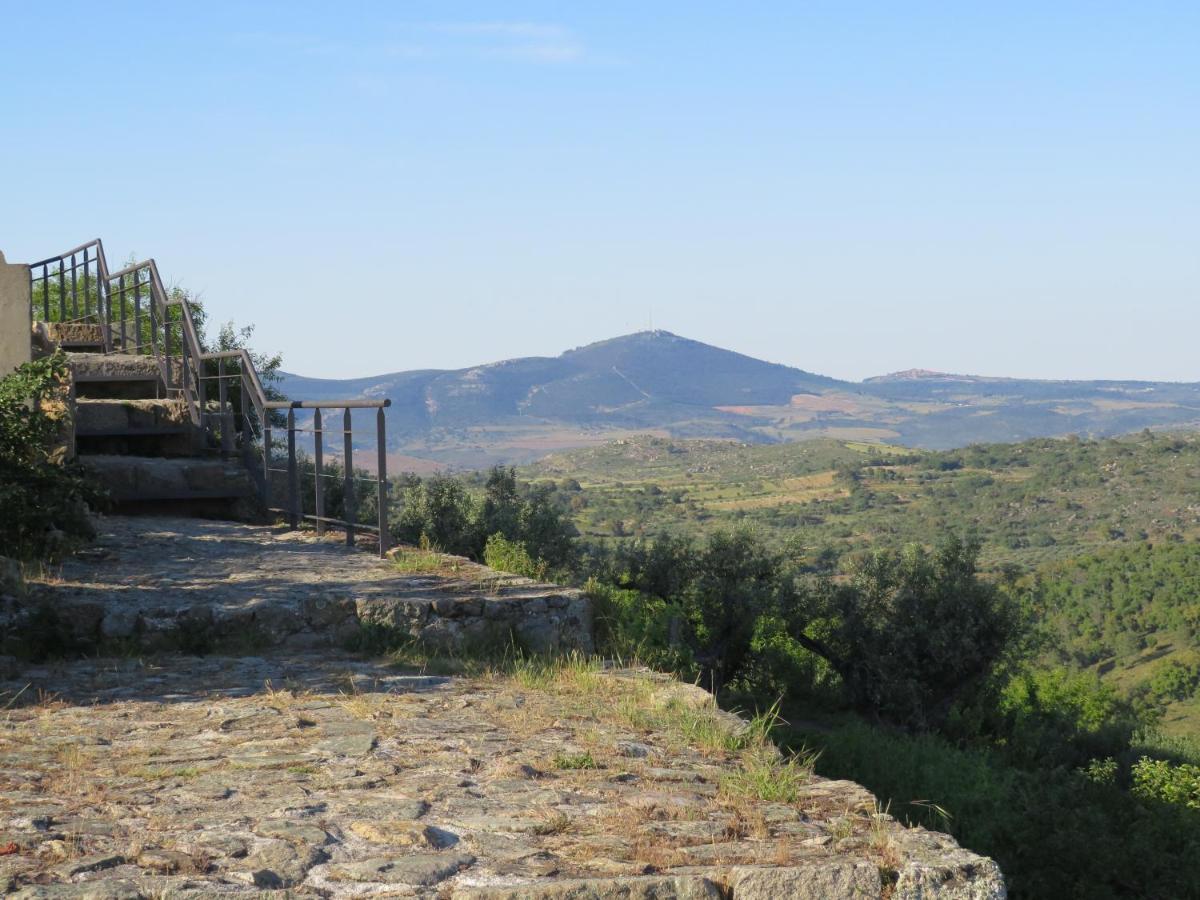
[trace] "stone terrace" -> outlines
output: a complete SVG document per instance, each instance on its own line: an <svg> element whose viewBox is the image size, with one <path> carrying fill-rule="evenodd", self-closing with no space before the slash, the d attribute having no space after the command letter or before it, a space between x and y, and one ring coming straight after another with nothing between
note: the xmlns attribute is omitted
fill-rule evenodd
<svg viewBox="0 0 1200 900"><path fill-rule="evenodd" d="M187 647L221 648L231 644L299 648L352 644L363 627L391 629L439 647L460 647L491 639L507 644L512 639L537 652L592 649L590 608L580 592L498 572L457 557L438 557L434 570L406 573L363 552L345 547L339 535L318 539L312 532L294 532L238 523L187 518L114 517L102 518L97 542L64 565L56 578L35 587L71 626L77 640L90 647L134 638L140 646L169 647L182 641ZM22 609L9 609L7 617L20 616Z"/></svg>
<svg viewBox="0 0 1200 900"><path fill-rule="evenodd" d="M319 619L311 618L260 655L130 656L25 666L9 659L0 688L0 892L15 897L141 898L282 894L299 897L618 898L1002 898L1003 882L993 862L961 849L947 836L904 827L879 812L872 796L853 782L824 780L787 761L699 690L650 673L608 670L581 662L439 676L314 645L323 638ZM397 577L364 554L256 528L211 523L109 520L103 541L38 590L75 604L93 604L99 628L114 609L136 608L144 623L200 621L188 610L209 607L212 622L242 622L248 610L304 610L314 596L369 606L395 588L430 606L423 615L466 627L451 609L465 598L505 600L501 587L534 592L528 581L467 589L481 573L451 560L435 579L414 587L413 576Z"/></svg>

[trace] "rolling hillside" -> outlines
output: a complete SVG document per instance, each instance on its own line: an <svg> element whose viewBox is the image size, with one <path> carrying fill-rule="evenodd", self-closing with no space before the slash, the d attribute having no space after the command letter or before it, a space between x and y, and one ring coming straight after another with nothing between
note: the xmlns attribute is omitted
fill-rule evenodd
<svg viewBox="0 0 1200 900"><path fill-rule="evenodd" d="M1056 636L1054 662L1090 669L1126 693L1151 692L1165 707L1162 729L1171 734L1200 735L1200 642L1200 436L1138 435L1097 441L1037 439L1015 444L983 444L956 451L918 451L892 446L822 440L786 445L750 446L718 441L673 441L646 437L550 455L521 472L532 481L556 485L570 508L572 520L587 541L604 544L617 537L691 536L744 526L813 570L835 567L839 559L858 552L901 548L910 543L933 545L948 534L972 534L981 541L981 560L987 572L1023 573L1042 619Z"/></svg>
<svg viewBox="0 0 1200 900"><path fill-rule="evenodd" d="M499 462L525 463L554 450L595 445L644 432L671 438L717 438L754 444L826 438L872 441L943 450L972 443L1075 434L1100 438L1149 428L1187 428L1200 422L1200 384L1117 381L1043 381L952 375L917 370L855 382L841 381L787 366L767 362L660 331L646 331L592 344L556 356L515 359L459 370L417 370L349 380L326 380L285 373L282 388L287 395L315 399L355 396L391 398L389 450L409 457L467 468Z"/></svg>

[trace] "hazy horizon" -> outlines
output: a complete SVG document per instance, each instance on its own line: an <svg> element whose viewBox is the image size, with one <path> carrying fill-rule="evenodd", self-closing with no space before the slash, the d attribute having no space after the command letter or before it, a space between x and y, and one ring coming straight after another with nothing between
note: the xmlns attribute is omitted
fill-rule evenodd
<svg viewBox="0 0 1200 900"><path fill-rule="evenodd" d="M255 325L258 348L282 352L288 372L339 378L422 368L452 369L561 351L652 326L751 356L850 381L910 368L1008 377L1200 381L1192 337L1200 328L1200 54L1200 6L1174 1L1120 7L1078 2L951 8L934 4L666 4L458 3L359 4L349 10L305 3L172 7L132 2L98 16L93 7L67 1L48 13L30 5L9 8L0 42L0 74L10 86L1 155L9 174L0 219L0 247L11 261L32 261L99 235L115 261L154 255L165 277L202 294L213 321ZM98 65L119 46L122 65Z"/></svg>

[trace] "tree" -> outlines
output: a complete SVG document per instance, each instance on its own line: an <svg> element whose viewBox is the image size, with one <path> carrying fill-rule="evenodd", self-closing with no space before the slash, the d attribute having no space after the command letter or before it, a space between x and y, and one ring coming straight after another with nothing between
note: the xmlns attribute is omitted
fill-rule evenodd
<svg viewBox="0 0 1200 900"><path fill-rule="evenodd" d="M950 538L934 553L915 546L901 553L877 553L860 560L845 581L826 577L786 596L781 611L789 635L803 647L825 659L841 677L851 703L868 714L914 729L936 728L944 723L952 708L984 688L1003 663L1020 649L1025 629L1019 604L1012 593L977 577L978 542Z"/></svg>
<svg viewBox="0 0 1200 900"><path fill-rule="evenodd" d="M702 683L717 693L743 670L749 658L757 624L760 618L779 608L792 593L791 580L784 575L780 557L766 550L750 531L712 533L703 550L696 556L694 572L681 599L688 626L687 639L702 675Z"/></svg>

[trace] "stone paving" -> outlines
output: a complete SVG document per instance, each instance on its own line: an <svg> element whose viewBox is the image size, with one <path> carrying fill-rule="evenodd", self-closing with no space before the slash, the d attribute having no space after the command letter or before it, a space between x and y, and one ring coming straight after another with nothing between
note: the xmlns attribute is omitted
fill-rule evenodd
<svg viewBox="0 0 1200 900"><path fill-rule="evenodd" d="M734 900L787 897L1002 898L1004 883L994 863L960 848L947 836L904 827L879 812L872 796L857 784L814 777L801 761L784 759L740 719L716 709L703 691L648 672L616 671L577 656L555 665L519 664L493 668L460 662L457 675L440 675L414 657L371 660L334 650L284 644L257 655L145 655L26 665L8 659L0 686L0 893L17 898L193 898L222 896L525 898L724 898ZM147 552L125 556L114 573L111 540L65 568L62 586L126 584L141 609L170 608L185 590L216 604L236 571L204 588L197 554L206 552L203 523L190 540L154 521L145 521ZM296 571L320 572L329 552L323 544L282 541L290 565L279 567L278 595L260 569L247 596L280 596L303 606L305 584ZM258 537L242 531L249 559L280 538L261 528ZM339 551L345 573L378 569L366 555Z"/></svg>
<svg viewBox="0 0 1200 900"><path fill-rule="evenodd" d="M516 643L536 652L591 651L590 605L580 592L495 571L460 558L443 556L431 571L403 572L363 551L345 547L341 534L318 538L310 531L293 532L242 523L188 518L110 516L100 520L97 541L47 579L33 585L32 601L0 609L0 624L19 629L20 619L44 600L69 624L78 643L102 649L115 641L136 642L139 647L238 648L272 646L303 648L352 645L363 628L386 629L446 648L483 643Z"/></svg>

